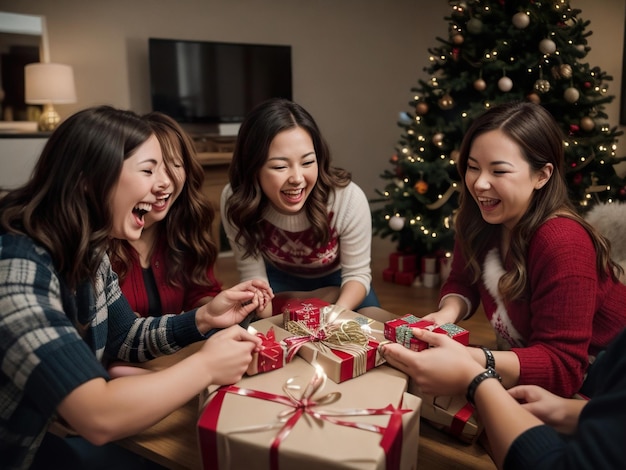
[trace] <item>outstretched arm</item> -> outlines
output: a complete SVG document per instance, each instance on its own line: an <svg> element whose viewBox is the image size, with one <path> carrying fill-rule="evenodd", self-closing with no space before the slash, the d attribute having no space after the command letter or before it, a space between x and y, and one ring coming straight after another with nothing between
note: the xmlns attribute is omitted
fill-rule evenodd
<svg viewBox="0 0 626 470"><path fill-rule="evenodd" d="M235 325L215 334L203 344L200 350L172 366L156 372L125 376L109 381L99 378L90 380L74 389L56 408L61 417L76 431L91 442L99 445L138 433L157 422L176 409L182 406L210 384L230 384L239 381L245 372L252 358L252 354L260 345L260 339Z"/></svg>

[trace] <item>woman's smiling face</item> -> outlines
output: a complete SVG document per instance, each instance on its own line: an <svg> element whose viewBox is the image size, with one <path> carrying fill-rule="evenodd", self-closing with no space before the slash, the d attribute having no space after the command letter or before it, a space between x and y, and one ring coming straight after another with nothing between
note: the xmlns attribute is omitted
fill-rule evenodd
<svg viewBox="0 0 626 470"><path fill-rule="evenodd" d="M155 194L156 187L160 179L159 175L163 166L163 160L160 146L156 137L153 135L145 142L129 157L125 159L119 179L113 191L111 204L113 217L113 225L111 236L119 239L138 240L145 225L144 215L149 212L157 201Z"/></svg>
<svg viewBox="0 0 626 470"><path fill-rule="evenodd" d="M465 177L465 183L470 193L480 209L483 219L489 224L501 224L510 230L517 224L529 207L535 190L541 188L549 178L551 174L550 164L538 171L532 171L518 144L501 131L496 129L477 136L474 140L470 149Z"/></svg>
<svg viewBox="0 0 626 470"><path fill-rule="evenodd" d="M259 184L272 205L276 210L284 214L293 214L302 210L308 197L316 184L318 176L318 166L314 146L310 135L303 129L298 127L279 132L270 143L267 160L259 173Z"/></svg>

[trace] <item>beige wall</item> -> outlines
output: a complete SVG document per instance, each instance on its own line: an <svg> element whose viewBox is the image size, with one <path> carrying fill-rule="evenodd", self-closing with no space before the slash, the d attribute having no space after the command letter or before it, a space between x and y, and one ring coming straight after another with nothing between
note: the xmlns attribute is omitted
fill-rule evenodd
<svg viewBox="0 0 626 470"><path fill-rule="evenodd" d="M105 103L142 112L150 110L148 80L147 37L155 37L283 44L290 44L293 48L294 99L310 110L322 128L333 150L335 163L351 170L357 183L371 196L382 184L379 174L389 167L388 160L400 135L396 122L398 113L409 109L410 89L423 74L428 55L427 48L436 45L435 37L447 35L447 23L444 19L450 12L447 0L417 0L57 0L0 0L0 11L45 15L47 22L51 60L74 66L79 103L57 107L62 117L87 106ZM608 72L616 80L610 84L610 92L619 96L626 0L571 0L572 6L582 10L582 17L591 21L589 28L594 33L589 39L592 49L587 61ZM611 124L617 125L619 117L619 98L608 109Z"/></svg>

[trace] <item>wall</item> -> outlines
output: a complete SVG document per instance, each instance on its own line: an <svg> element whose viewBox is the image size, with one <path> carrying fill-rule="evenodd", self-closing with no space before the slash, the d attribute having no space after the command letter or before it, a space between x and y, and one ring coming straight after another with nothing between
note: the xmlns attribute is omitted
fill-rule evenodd
<svg viewBox="0 0 626 470"><path fill-rule="evenodd" d="M104 103L141 112L149 111L147 37L155 37L283 44L292 44L293 51L294 98L312 112L326 136L334 153L335 163L351 170L357 183L372 197L382 184L379 174L389 167L388 160L400 135L396 123L399 111L407 111L411 96L410 89L423 74L429 47L436 45L435 37L447 35L447 22L443 19L450 11L447 1L417 0L183 0L174 2L170 0L63 0L31 2L16 0L0 0L0 11L45 15L47 21L51 61L72 64L76 75L78 104L56 106L62 117L84 107ZM591 21L589 28L594 33L589 39L592 50L587 59L615 77L609 91L618 95L620 87L624 23L626 0L571 0L572 6L582 10L582 17ZM619 117L619 99L608 108L611 123L617 125Z"/></svg>

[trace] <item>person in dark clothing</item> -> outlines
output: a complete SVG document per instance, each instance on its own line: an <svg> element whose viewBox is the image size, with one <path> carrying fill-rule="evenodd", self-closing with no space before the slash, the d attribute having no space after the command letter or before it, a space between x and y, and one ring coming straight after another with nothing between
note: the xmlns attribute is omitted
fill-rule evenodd
<svg viewBox="0 0 626 470"><path fill-rule="evenodd" d="M444 335L420 329L413 329L414 336L429 343L432 347L417 353L399 344L386 344L380 349L389 364L403 370L415 380L426 394L455 395L466 393L468 398L477 408L487 436L494 461L499 468L508 469L609 469L626 469L626 332L624 328L597 359L586 381L590 399L562 398L540 387L531 385L516 386L506 390L500 383L498 374L492 369L485 369L471 357L466 347ZM422 355L420 361L415 361L416 355Z"/></svg>

